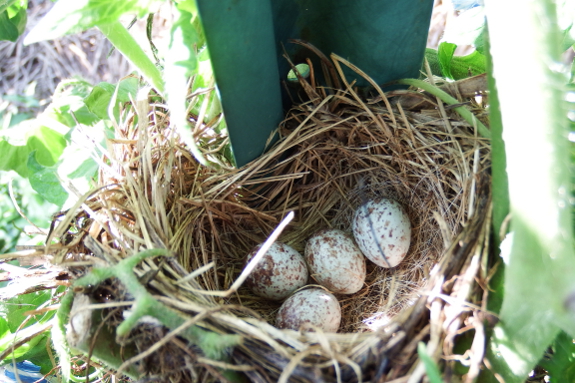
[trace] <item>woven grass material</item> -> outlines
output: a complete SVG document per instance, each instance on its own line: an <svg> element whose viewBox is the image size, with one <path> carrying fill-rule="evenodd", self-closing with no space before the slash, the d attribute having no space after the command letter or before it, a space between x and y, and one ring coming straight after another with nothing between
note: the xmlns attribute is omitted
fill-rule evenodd
<svg viewBox="0 0 575 383"><path fill-rule="evenodd" d="M89 271L87 264L114 263L139 251L152 248L168 248L175 257L144 261L135 271L160 301L187 317L197 316L203 326L217 332L243 335L243 342L232 351L229 364L209 360L177 338L163 339L166 331L143 323L130 339L142 353L158 341L167 343L154 353L147 353L130 361L142 360L142 372L156 380L205 381L222 378L219 368L241 370L254 382L382 381L422 377L423 371L416 352L417 341L428 341L428 354L438 362L453 354L453 339L467 318L467 326L482 326L480 320L472 320L482 312L481 289L475 280L485 281L490 206L488 141L478 137L474 128L452 113L432 111L403 111L400 105L392 105L381 91L377 102L360 98L344 79L336 77L344 60L336 59L332 64L324 62L333 83L340 82L338 91L327 90L302 80L303 89L311 100L294 107L278 130L281 137L263 156L239 170L230 166L224 154L226 138L210 130L214 122L195 121L195 133L206 156L219 165L209 168L199 166L169 127L168 111L144 98L127 107L116 125L116 140L109 142L108 156L101 163L101 188L80 200L76 207L59 217L47 243L61 242L47 249L56 264L65 265L78 276ZM247 288L230 289L244 268L246 255L256 245L265 241L287 213L293 211L296 217L280 235L280 240L303 252L306 240L318 229L331 227L349 231L353 211L366 199L378 196L396 199L405 207L412 224L412 242L406 260L391 270L369 264L365 287L353 295L339 296L344 320L338 334L304 333L274 328L274 316L280 304L255 297ZM97 291L99 298L119 307L126 297L118 280ZM470 378L482 363L482 349L474 349ZM110 315L110 325L115 326L123 317ZM454 362L446 362L447 374ZM475 331L481 345L481 331ZM476 105L477 116L484 110ZM133 123L137 114L139 125Z"/></svg>

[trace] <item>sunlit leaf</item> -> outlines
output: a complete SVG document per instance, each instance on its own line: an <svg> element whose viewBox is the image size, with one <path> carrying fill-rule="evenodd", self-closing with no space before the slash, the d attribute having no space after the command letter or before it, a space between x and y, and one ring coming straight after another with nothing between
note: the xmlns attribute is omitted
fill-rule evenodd
<svg viewBox="0 0 575 383"><path fill-rule="evenodd" d="M453 75L451 73L451 62L455 51L457 47L456 44L445 42L441 42L438 47L438 58L441 70L444 77L451 79L453 79Z"/></svg>
<svg viewBox="0 0 575 383"><path fill-rule="evenodd" d="M25 178L29 175L27 165L28 157L31 152L37 152L36 158L39 163L45 166L50 166L54 165L60 156L66 144L63 135L51 129L41 126L37 127L33 127L26 132L22 132L23 127L18 126L1 132L5 135L0 138L0 170L13 170ZM13 141L24 141L25 142L15 142Z"/></svg>
<svg viewBox="0 0 575 383"><path fill-rule="evenodd" d="M0 40L6 40L14 42L18 39L23 32L24 32L27 20L27 16L26 9L21 8L14 16L10 17L8 11L0 12Z"/></svg>
<svg viewBox="0 0 575 383"><path fill-rule="evenodd" d="M573 339L574 338L561 331L551 346L552 353L545 356L539 363L539 365L547 370L549 374L551 382L575 382L575 344Z"/></svg>
<svg viewBox="0 0 575 383"><path fill-rule="evenodd" d="M93 88L90 94L85 100L86 105L90 111L101 119L109 119L108 112L109 105L116 89L116 85L105 82L101 82ZM119 117L119 113L118 104L128 102L130 101L130 98L135 101L139 84L138 78L129 77L120 81L118 85L118 90L114 112L116 119Z"/></svg>
<svg viewBox="0 0 575 383"><path fill-rule="evenodd" d="M486 10L488 18L493 69L501 112L506 158L513 239L508 262L505 269L505 288L499 323L496 327L490 345L491 354L508 382L521 382L539 360L544 351L562 328L572 336L575 332L575 314L568 311L567 300L575 288L575 258L571 212L567 209L570 189L569 155L566 126L567 122L563 88L565 77L549 64L560 60L560 33L558 29L554 4L551 0L522 3L522 7L512 7L511 3L494 0L486 0ZM530 104L535 106L526 113L525 105L517 95L531 93ZM510 29L509 18L512 14L514 24ZM529 83L521 80L526 76L530 78ZM521 65L516 64L521 57Z"/></svg>
<svg viewBox="0 0 575 383"><path fill-rule="evenodd" d="M426 345L423 342L419 342L418 345L417 350L419 357L422 361L425 367L426 372L428 378L431 383L443 383L443 379L441 378L441 374L437 365L431 358L427 353Z"/></svg>

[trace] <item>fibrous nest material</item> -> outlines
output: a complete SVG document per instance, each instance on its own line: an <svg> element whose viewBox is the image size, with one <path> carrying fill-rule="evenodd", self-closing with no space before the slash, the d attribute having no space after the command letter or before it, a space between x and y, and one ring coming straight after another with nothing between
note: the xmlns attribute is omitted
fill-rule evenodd
<svg viewBox="0 0 575 383"><path fill-rule="evenodd" d="M60 245L46 248L55 262L67 266L77 275L90 273L92 265L112 265L145 249L166 249L174 256L144 259L134 271L154 297L184 318L197 317L201 327L217 333L241 335L242 342L231 350L225 361L211 360L179 337L172 337L155 353L142 356L139 372L157 380L206 381L225 378L222 371L238 370L253 381L383 381L423 372L416 356L417 341L428 341L428 353L435 359L453 352L453 339L466 318L473 318L482 305L464 303L483 294L474 278L484 279L489 217L489 141L479 136L476 128L449 109L408 111L393 101L396 95L425 98L437 106L438 100L414 91L379 92L367 97L360 97L346 79L338 75L345 60L332 55L333 61L323 60L332 83L340 87L328 89L300 78L305 101L294 107L278 129L279 139L258 159L240 169L234 169L226 157L227 139L202 121L192 121L203 152L214 164L211 168L198 165L169 125L169 115L164 106L142 99L126 105L100 169L101 187L59 218L48 242L59 240ZM265 241L290 211L296 215L278 238L302 252L307 238L319 229L329 227L349 231L352 213L364 200L382 195L401 202L412 223L412 243L405 261L390 270L369 263L365 286L353 295L339 296L344 319L338 334L306 333L274 328L274 316L280 303L266 301L234 285L245 266L245 257L253 247ZM125 342L142 352L164 337L167 330L150 321L139 325ZM120 307L134 298L115 280L97 294ZM484 108L472 102L474 114L484 119ZM124 319L120 313L109 320L112 328Z"/></svg>

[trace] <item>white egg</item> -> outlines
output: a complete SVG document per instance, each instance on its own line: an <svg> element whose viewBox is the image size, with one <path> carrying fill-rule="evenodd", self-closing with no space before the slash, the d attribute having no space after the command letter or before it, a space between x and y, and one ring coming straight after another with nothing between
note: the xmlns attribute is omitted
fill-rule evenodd
<svg viewBox="0 0 575 383"><path fill-rule="evenodd" d="M323 229L313 235L308 241L305 248L305 259L309 267L311 276L321 285L336 293L347 294L352 294L360 290L363 286L366 275L366 261L360 250L355 244L351 236L340 230L332 229Z"/></svg>
<svg viewBox="0 0 575 383"><path fill-rule="evenodd" d="M256 295L273 300L280 300L289 296L292 292L306 284L308 277L308 270L304 260L301 254L291 247L283 243L275 241L246 280L246 284ZM257 245L248 256L247 261L254 257L261 246Z"/></svg>
<svg viewBox="0 0 575 383"><path fill-rule="evenodd" d="M411 237L411 226L409 218L400 204L394 200L384 199L379 199L370 201L361 206L356 210L353 222L353 232L356 242L363 253L366 257L376 264L383 267L395 267L403 260L408 251Z"/></svg>
<svg viewBox="0 0 575 383"><path fill-rule="evenodd" d="M296 292L285 301L280 308L277 315L276 325L280 328L298 330L311 331L314 327L319 328L325 332L337 332L341 321L341 308L339 303L335 297L330 293L320 288L311 288Z"/></svg>

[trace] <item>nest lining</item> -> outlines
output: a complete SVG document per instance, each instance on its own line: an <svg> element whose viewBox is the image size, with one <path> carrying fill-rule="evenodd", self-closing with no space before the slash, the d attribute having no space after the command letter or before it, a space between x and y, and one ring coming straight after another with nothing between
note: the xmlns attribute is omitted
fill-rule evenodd
<svg viewBox="0 0 575 383"><path fill-rule="evenodd" d="M280 140L263 156L241 169L233 169L220 150L226 138L217 134L206 136L209 126L198 123L197 137L204 133L204 152L223 166L208 168L200 167L180 143L176 134L168 126L167 111L158 105L127 106L107 159L102 163L100 180L106 187L89 197L79 215L91 217L79 223L72 210L52 236L81 224L80 237L57 256L55 263L91 253L113 263L145 248L167 248L177 256L167 261L147 260L136 270L140 276L154 274L148 285L164 303L186 315L210 311L204 325L215 331L237 333L246 337L233 358L236 363L250 366L250 374L268 380L289 376L297 381L313 381L335 373L326 355L335 353L350 377L368 365L382 364L374 358L374 346L381 352L396 346L393 341L382 348L380 339L389 337L409 312L423 312L420 293L430 276L430 271L474 216L485 190L479 186L489 165L487 141L479 138L472 127L452 114L406 112L398 104L390 110L387 101L369 103L358 98L351 88L328 95L321 89L312 87L312 100L296 106L279 128ZM352 213L364 200L379 196L389 197L399 201L406 210L412 223L412 239L408 257L393 270L377 267L369 262L366 284L357 294L339 297L344 318L339 334L298 334L292 331L279 331L272 326L279 304L256 297L243 287L227 298L217 292L228 290L244 267L245 257L254 246L263 242L289 210L295 212L295 218L279 239L302 252L307 238L320 228L331 227L349 231ZM159 363L147 355L144 365L152 366L145 374L168 377L173 371L173 356L168 348L160 355L170 362ZM199 371L178 372L181 379L219 374L212 363L199 362ZM141 327L132 339L146 339L144 349L163 335ZM136 110L150 110L148 116L139 115L139 121L147 121L147 126L134 127ZM198 355L192 352L177 363L198 365ZM125 296L119 285L115 299L122 300ZM376 324L387 330L372 332ZM476 115L484 110L476 105ZM323 344L318 351L312 344Z"/></svg>

